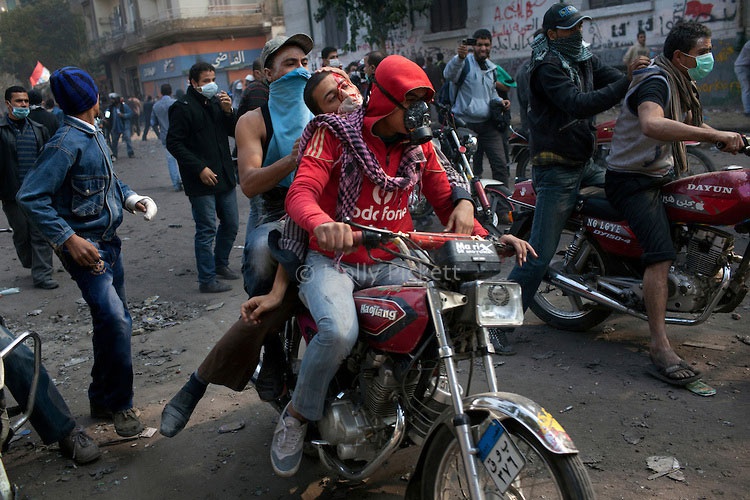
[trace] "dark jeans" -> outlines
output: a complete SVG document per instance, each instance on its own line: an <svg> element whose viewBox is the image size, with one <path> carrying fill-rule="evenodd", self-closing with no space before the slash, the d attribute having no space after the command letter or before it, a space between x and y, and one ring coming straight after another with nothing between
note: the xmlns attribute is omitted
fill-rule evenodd
<svg viewBox="0 0 750 500"><path fill-rule="evenodd" d="M126 150L129 157L132 157L134 154L130 134L130 133L126 131L124 132L112 132L111 137L111 145L112 153L114 157L118 157L118 148L119 142L121 135L126 145Z"/></svg>
<svg viewBox="0 0 750 500"><path fill-rule="evenodd" d="M90 310L93 322L93 346L94 362L91 373L92 379L88 392L90 403L115 412L131 408L133 395L133 374L131 352L132 321L127 306L124 285L124 271L121 254L121 241L116 237L111 242L99 241L93 242L99 251L102 265L94 267L83 267L77 264L63 247L58 253L65 267L78 286Z"/></svg>
<svg viewBox="0 0 750 500"><path fill-rule="evenodd" d="M499 131L490 120L480 123L467 123L467 127L474 131L477 135L477 139L480 149L487 157L489 161L492 173L492 178L506 185L508 184L509 173L504 144L503 132ZM481 161L475 167L474 172L477 177L481 177L482 168Z"/></svg>
<svg viewBox="0 0 750 500"><path fill-rule="evenodd" d="M3 208L13 232L13 242L19 259L23 267L30 268L33 281L35 285L51 279L53 270L53 249L38 229L31 223L15 201L3 201Z"/></svg>
<svg viewBox="0 0 750 500"><path fill-rule="evenodd" d="M30 416L30 422L45 444L51 444L64 438L73 430L76 424L67 405L42 365L35 397L34 408ZM13 397L22 409L26 410L34 369L34 358L33 351L23 343L4 358L5 384ZM0 325L0 351L16 340L13 335L5 326Z"/></svg>
<svg viewBox="0 0 750 500"><path fill-rule="evenodd" d="M517 264L508 276L509 280L518 282L521 286L524 311L528 308L547 271L548 266L555 254L566 222L573 210L580 186L602 185L604 181L604 170L596 167L591 160L585 167L555 166L532 167L532 180L537 197L529 242L539 256L535 259L531 258L520 268Z"/></svg>

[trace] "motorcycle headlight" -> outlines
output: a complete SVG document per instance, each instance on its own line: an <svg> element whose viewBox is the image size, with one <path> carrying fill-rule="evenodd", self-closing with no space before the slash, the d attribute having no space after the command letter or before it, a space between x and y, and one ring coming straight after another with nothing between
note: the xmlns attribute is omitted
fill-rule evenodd
<svg viewBox="0 0 750 500"><path fill-rule="evenodd" d="M476 324L481 327L521 326L523 322L523 311L520 285L514 282L500 281L475 281L462 285L462 293L466 293L475 305L475 314Z"/></svg>

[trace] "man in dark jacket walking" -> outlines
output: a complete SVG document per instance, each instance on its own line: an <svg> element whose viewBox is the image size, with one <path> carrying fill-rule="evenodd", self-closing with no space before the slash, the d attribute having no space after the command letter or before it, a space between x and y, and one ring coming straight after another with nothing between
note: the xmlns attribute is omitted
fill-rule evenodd
<svg viewBox="0 0 750 500"><path fill-rule="evenodd" d="M648 59L638 59L630 66L628 76L602 63L590 51L582 36L582 22L590 17L581 14L575 7L565 4L554 4L543 16L543 33L534 38L530 68L530 107L528 113L530 132L530 151L533 183L537 194L537 202L529 242L539 255L538 259L530 259L523 267L515 266L508 278L522 285L524 311L529 306L556 250L565 223L573 208L580 185L604 185L604 170L593 168L592 156L595 142L593 117L618 103L625 95L632 70L648 65Z"/></svg>
<svg viewBox="0 0 750 500"><path fill-rule="evenodd" d="M189 84L185 96L175 102L169 109L169 127L166 144L169 151L177 160L185 192L191 202L193 218L196 224L195 249L200 292L213 293L229 291L231 287L217 281L217 277L224 279L239 279L239 275L229 268L229 255L238 230L238 209L235 188L237 181L229 147L228 136L233 136L237 117L233 112L231 98L225 91L219 92L215 79L215 68L208 63L198 62L192 66L189 72Z"/></svg>
<svg viewBox="0 0 750 500"><path fill-rule="evenodd" d="M33 89L28 92L30 113L29 111L28 119L43 125L48 131L49 137L52 137L59 127L57 119L53 114L45 109L42 105L42 94L37 90Z"/></svg>
<svg viewBox="0 0 750 500"><path fill-rule="evenodd" d="M44 237L30 221L17 204L15 198L23 180L36 161L42 148L49 138L48 130L40 124L29 119L29 97L26 90L19 86L12 86L5 90L6 117L0 121L0 198L9 223L13 231L13 241L19 260L23 267L31 269L32 278L35 287L45 289L56 289L59 285L52 277L53 268L52 261L53 250Z"/></svg>

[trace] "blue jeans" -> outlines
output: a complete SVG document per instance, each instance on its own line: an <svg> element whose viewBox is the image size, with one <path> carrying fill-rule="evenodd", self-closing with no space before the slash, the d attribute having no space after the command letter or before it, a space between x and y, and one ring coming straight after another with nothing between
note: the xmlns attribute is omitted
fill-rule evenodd
<svg viewBox="0 0 750 500"><path fill-rule="evenodd" d="M182 181L179 170L177 160L165 147L166 159L169 173L172 184L174 189L177 190L182 188Z"/></svg>
<svg viewBox="0 0 750 500"><path fill-rule="evenodd" d="M538 259L531 258L520 268L517 264L509 275L508 279L517 282L521 285L524 311L529 307L538 288L557 249L564 226L574 207L580 186L604 185L605 170L597 167L591 161L584 167L580 168L565 166L534 166L532 170L532 181L537 197L530 237L528 241L538 254Z"/></svg>
<svg viewBox="0 0 750 500"><path fill-rule="evenodd" d="M132 146L130 130L122 132L112 132L111 139L112 144L111 147L113 156L116 157L118 156L118 146L121 135L125 143L128 156L131 157L134 155L133 147Z"/></svg>
<svg viewBox="0 0 750 500"><path fill-rule="evenodd" d="M121 253L121 242L116 236L111 242L99 241L92 243L98 248L102 263L101 267L91 268L78 265L63 246L58 253L64 266L78 286L84 299L90 308L93 324L93 349L94 361L91 373L92 379L88 392L89 399L92 404L116 412L131 408L133 395L133 374L131 352L132 321L127 306L124 285L124 272Z"/></svg>
<svg viewBox="0 0 750 500"><path fill-rule="evenodd" d="M196 225L195 242L195 253L199 283L206 284L213 282L216 278L216 267L228 266L230 253L239 228L237 199L235 189L233 188L227 192L200 196L190 196L193 217ZM217 217L219 222L218 228L216 222Z"/></svg>
<svg viewBox="0 0 750 500"><path fill-rule="evenodd" d="M741 94L741 98L744 114L750 114L750 66L735 66L735 72L740 84Z"/></svg>
<svg viewBox="0 0 750 500"><path fill-rule="evenodd" d="M343 360L347 357L356 342L359 330L356 310L352 294L356 290L380 285L401 284L413 279L411 272L391 264L355 265L341 264L343 272L338 270L333 260L316 252L309 252L305 262L307 268L306 279L301 280L299 287L300 297L316 322L318 331L308 345L303 357L293 399L293 407L308 420L316 421L322 418L328 387ZM394 259L393 263L407 264L399 259Z"/></svg>
<svg viewBox="0 0 750 500"><path fill-rule="evenodd" d="M242 262L242 271L245 290L249 297L265 294L271 290L277 269L277 263L271 253L268 241L268 236L271 231L277 229L281 231L283 227L282 221L268 222L251 229L250 219L248 223ZM254 215L251 210L249 219Z"/></svg>
<svg viewBox="0 0 750 500"><path fill-rule="evenodd" d="M30 417L30 422L45 444L51 444L64 438L73 430L76 424L67 405L43 366L41 366L39 379L35 396L34 407ZM34 369L34 358L33 351L23 343L4 358L5 383L10 392L22 409L26 410ZM16 339L8 329L0 324L0 351Z"/></svg>

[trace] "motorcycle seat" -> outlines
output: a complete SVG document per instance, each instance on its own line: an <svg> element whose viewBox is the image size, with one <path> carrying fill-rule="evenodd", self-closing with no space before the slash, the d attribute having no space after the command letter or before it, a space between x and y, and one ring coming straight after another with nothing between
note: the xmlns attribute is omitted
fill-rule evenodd
<svg viewBox="0 0 750 500"><path fill-rule="evenodd" d="M615 221L623 220L622 214L612 206L607 198L603 187L595 186L588 186L580 189L577 199L576 206L576 210L583 215L593 216L600 219Z"/></svg>

